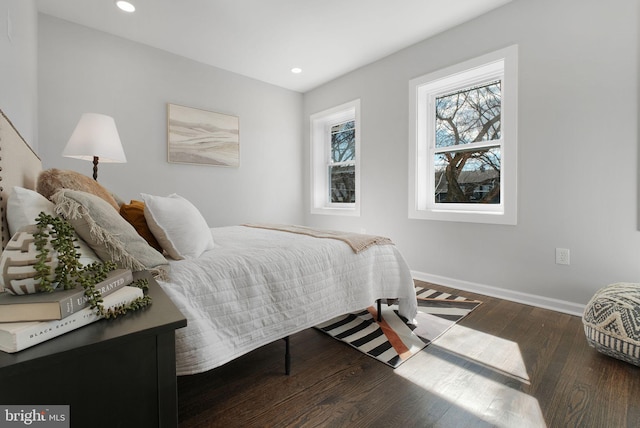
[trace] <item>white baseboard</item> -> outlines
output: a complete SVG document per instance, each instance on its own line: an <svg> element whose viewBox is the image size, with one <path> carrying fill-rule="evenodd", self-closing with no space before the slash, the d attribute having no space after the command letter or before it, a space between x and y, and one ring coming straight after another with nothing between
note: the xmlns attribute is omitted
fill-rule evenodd
<svg viewBox="0 0 640 428"><path fill-rule="evenodd" d="M412 271L413 278L418 280L449 287L498 298L565 313L581 317L584 311L585 305L575 303L552 298L505 289L441 276L424 273L422 272Z"/></svg>

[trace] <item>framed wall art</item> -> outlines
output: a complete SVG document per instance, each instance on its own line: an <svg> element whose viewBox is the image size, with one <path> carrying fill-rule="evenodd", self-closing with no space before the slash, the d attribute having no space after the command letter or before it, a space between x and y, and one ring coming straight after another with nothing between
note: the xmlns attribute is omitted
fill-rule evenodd
<svg viewBox="0 0 640 428"><path fill-rule="evenodd" d="M168 162L175 163L195 164L234 167L239 167L239 118L235 116L212 112L199 109L172 104L168 104L167 108L168 118Z"/></svg>

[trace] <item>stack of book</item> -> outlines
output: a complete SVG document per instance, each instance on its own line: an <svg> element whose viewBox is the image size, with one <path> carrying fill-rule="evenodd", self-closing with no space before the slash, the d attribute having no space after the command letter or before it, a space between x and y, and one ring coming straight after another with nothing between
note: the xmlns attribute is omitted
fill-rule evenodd
<svg viewBox="0 0 640 428"><path fill-rule="evenodd" d="M82 287L77 287L73 289L56 291L49 293L38 293L26 295L13 295L7 292L0 293L0 351L11 353L19 351L53 338L91 323L100 319L95 310L90 308ZM96 285L96 289L103 295L103 308L108 309L129 303L144 295L139 287L128 286L133 282L132 271L125 269L118 269L109 273L108 277Z"/></svg>

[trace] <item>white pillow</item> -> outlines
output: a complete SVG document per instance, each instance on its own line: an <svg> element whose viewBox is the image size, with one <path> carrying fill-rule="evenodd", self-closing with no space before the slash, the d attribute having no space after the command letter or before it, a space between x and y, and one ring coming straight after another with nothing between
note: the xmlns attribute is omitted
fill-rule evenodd
<svg viewBox="0 0 640 428"><path fill-rule="evenodd" d="M20 229L25 226L36 224L36 219L41 211L49 215L56 216L54 209L54 204L39 193L35 191L20 187L14 186L12 191L7 200L7 221L10 235L12 236Z"/></svg>
<svg viewBox="0 0 640 428"><path fill-rule="evenodd" d="M53 216L57 216L54 209L54 204L38 192L25 188L14 186L13 190L7 199L7 220L9 232L11 236L24 227L36 223L36 219L41 212ZM87 265L94 262L99 262L100 260L93 250L83 240L76 236L76 249L80 255L79 262L83 265Z"/></svg>
<svg viewBox="0 0 640 428"><path fill-rule="evenodd" d="M198 258L203 252L214 248L214 241L208 224L197 208L187 200L176 194L172 194L166 197L148 195L143 193L141 196L145 204L144 215L150 230L158 241L165 252L172 258L177 260L186 259Z"/></svg>

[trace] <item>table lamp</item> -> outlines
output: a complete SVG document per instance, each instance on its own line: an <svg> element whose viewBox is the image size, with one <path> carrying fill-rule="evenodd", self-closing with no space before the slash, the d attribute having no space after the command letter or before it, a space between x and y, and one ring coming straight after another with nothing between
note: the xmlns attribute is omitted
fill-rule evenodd
<svg viewBox="0 0 640 428"><path fill-rule="evenodd" d="M81 117L66 146L62 154L65 157L93 161L93 177L97 182L98 165L99 161L109 163L126 163L126 158L117 130L114 119L112 117L101 114L91 113L85 113Z"/></svg>

